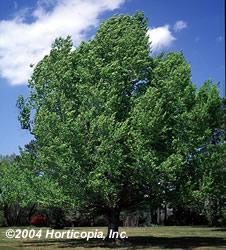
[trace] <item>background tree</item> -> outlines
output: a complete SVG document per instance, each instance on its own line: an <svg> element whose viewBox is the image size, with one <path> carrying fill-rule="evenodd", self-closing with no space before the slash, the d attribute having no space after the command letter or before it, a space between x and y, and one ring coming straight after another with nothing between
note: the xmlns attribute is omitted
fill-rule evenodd
<svg viewBox="0 0 226 250"><path fill-rule="evenodd" d="M5 225L12 226L24 224L29 224L30 218L34 210L35 206L39 206L46 207L51 201L54 206L56 201L58 205L61 199L60 192L60 188L55 185L51 180L47 179L43 176L41 172L37 172L33 164L34 160L31 158L33 157L31 148L34 143L30 143L30 144L26 146L27 150L21 150L20 156L13 155L9 156L1 157L0 164L0 206L3 211L5 219ZM26 220L23 219L27 216Z"/></svg>
<svg viewBox="0 0 226 250"><path fill-rule="evenodd" d="M221 128L222 120L221 100L215 86L208 82L197 92L191 81L190 67L181 53L171 53L159 56L153 59L150 55L147 22L142 13L138 13L134 16L121 15L113 17L102 23L93 40L81 43L79 47L74 49L70 38L64 39L60 38L55 41L49 55L44 57L35 68L29 84L30 90L30 97L26 100L20 96L18 100L18 106L20 110L20 120L23 128L27 128L34 135L38 148L33 167L47 179L62 188L63 202L69 205L100 211L108 216L110 230L118 231L120 211L131 206L135 206L141 202L158 198L166 199L170 193L176 193L180 202L190 198L194 190L203 191L198 184L201 177L199 173L194 185L192 181L195 171L199 169L199 164L195 164L198 149L211 143L210 139L216 129ZM206 147L205 162L213 156L209 147ZM219 149L221 145L213 145L214 150ZM208 168L215 169L215 165L211 164ZM206 171L204 163L202 171ZM221 159L221 153L217 151Z"/></svg>
<svg viewBox="0 0 226 250"><path fill-rule="evenodd" d="M20 169L16 163L16 156L8 156L1 159L0 165L0 202L4 215L7 226L17 225L20 223L20 219L22 210L21 208L27 206L29 203L29 198L31 198L33 188L29 184L29 179L28 172L24 169Z"/></svg>

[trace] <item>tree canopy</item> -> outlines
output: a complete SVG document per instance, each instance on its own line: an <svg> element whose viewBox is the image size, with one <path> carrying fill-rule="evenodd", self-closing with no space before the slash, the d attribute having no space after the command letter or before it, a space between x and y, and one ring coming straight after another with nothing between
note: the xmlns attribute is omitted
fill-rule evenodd
<svg viewBox="0 0 226 250"><path fill-rule="evenodd" d="M205 82L198 91L191 80L191 70L182 53L172 52L152 57L149 41L147 21L142 13L138 13L133 16L123 15L114 16L108 20L103 22L92 40L85 42L74 48L70 37L56 39L52 46L51 52L38 63L29 82L30 94L28 98L19 97L20 121L23 128L29 129L34 136L38 149L32 162L32 167L50 181L61 187L62 202L69 205L102 211L109 216L109 227L117 229L120 211L136 205L146 200L151 201L158 199L170 199L175 202L188 205L195 201L205 200L212 195L219 195L223 156L222 143L213 144L214 134L222 129L223 119L222 102L216 86L210 81Z"/></svg>

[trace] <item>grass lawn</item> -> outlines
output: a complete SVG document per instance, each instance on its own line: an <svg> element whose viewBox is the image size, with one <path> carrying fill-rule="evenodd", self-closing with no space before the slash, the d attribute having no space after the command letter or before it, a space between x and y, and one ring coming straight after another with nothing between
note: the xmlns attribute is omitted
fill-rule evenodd
<svg viewBox="0 0 226 250"><path fill-rule="evenodd" d="M88 249L92 250L117 249L123 250L142 249L146 250L151 249L182 249L187 250L194 249L198 250L211 249L226 249L226 229L220 228L198 227L179 227L175 226L167 227L155 226L157 227L131 228L121 228L121 231L126 231L128 236L127 240L123 242L109 243L99 239L93 239L88 241L79 239L46 239L44 238L46 227L42 232L42 238L38 239L8 239L5 237L5 233L8 228L0 228L0 250L24 249L33 250L45 250L62 249L69 250L73 249L80 250ZM83 228L74 228L75 231L95 231L96 227L90 228ZM106 228L98 228L98 230L106 233ZM36 231L40 228L34 228ZM58 232L63 230L54 230Z"/></svg>

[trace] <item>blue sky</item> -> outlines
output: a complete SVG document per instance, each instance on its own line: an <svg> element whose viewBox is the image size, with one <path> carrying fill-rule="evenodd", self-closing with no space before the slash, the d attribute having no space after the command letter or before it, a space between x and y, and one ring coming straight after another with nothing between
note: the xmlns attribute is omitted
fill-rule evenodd
<svg viewBox="0 0 226 250"><path fill-rule="evenodd" d="M28 143L31 137L27 131L21 129L17 118L18 112L16 105L18 95L28 96L28 90L26 83L31 73L30 64L36 63L47 53L54 38L58 36L71 35L76 46L83 40L87 40L93 36L100 22L114 14L122 13L133 14L138 10L143 11L149 20L149 33L153 48L153 53L157 54L161 51L182 51L192 68L192 80L199 88L207 78L219 83L219 89L222 96L224 91L224 72L225 68L224 59L224 15L223 0L170 0L80 0L41 0L37 1L31 0L9 0L0 2L0 112L1 118L0 141L0 154L18 153L18 147Z"/></svg>

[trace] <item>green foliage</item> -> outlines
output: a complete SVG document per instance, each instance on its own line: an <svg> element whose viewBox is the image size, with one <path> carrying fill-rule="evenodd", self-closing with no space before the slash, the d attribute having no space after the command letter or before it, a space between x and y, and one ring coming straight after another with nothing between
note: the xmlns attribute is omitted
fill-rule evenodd
<svg viewBox="0 0 226 250"><path fill-rule="evenodd" d="M144 200L167 199L176 203L191 204L191 199L212 191L213 183L220 182L219 175L222 157L221 144L213 145L211 140L216 130L220 130L223 123L223 112L220 108L222 102L215 85L208 81L197 92L191 81L190 65L186 61L181 53L171 53L151 58L147 33L147 21L140 12L134 16L114 16L101 25L94 39L88 42L82 42L80 46L74 49L70 38L56 40L49 55L44 57L35 68L29 84L31 94L26 102L21 96L18 102L22 126L30 129L38 146L32 166L38 173L42 173L44 182L54 193L55 187L60 187L61 201L82 207L103 209L104 211L125 209ZM49 201L51 205L55 196ZM198 150L205 147L204 151Z"/></svg>
<svg viewBox="0 0 226 250"><path fill-rule="evenodd" d="M25 207L35 202L38 205L44 206L48 206L50 201L52 205L56 204L60 204L62 198L61 191L62 188L56 185L56 183L48 179L35 169L33 165L34 160L31 159L31 152L25 151L21 151L21 156L17 157L11 156L3 157L0 163L0 205L5 206L9 206L13 204L17 204L21 207Z"/></svg>
<svg viewBox="0 0 226 250"><path fill-rule="evenodd" d="M29 182L28 173L19 169L16 164L1 164L1 169L0 180L1 186L0 199L0 203L3 204L9 204L17 202L21 202L21 206L26 206L29 201L30 193L32 189L30 189Z"/></svg>

